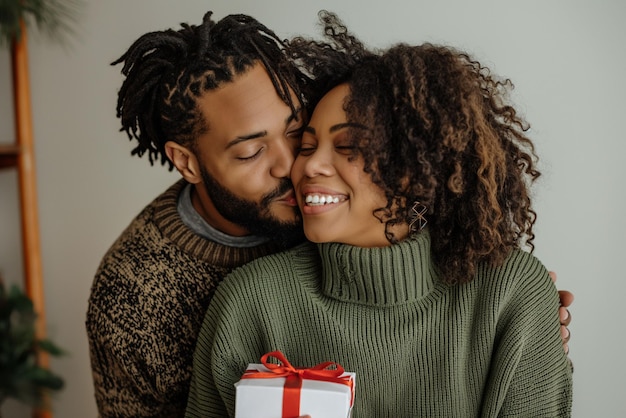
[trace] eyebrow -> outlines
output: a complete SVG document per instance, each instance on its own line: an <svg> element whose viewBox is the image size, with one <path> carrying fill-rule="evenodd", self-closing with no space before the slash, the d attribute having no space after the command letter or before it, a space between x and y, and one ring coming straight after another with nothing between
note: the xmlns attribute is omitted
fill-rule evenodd
<svg viewBox="0 0 626 418"><path fill-rule="evenodd" d="M344 122L346 123L341 123L331 126L329 130L330 133L333 133L342 129L349 128L355 128L365 130L368 128L362 124L350 122ZM304 129L304 133L305 132L315 135L316 133L316 129L310 126L306 126Z"/></svg>
<svg viewBox="0 0 626 418"><path fill-rule="evenodd" d="M293 120L297 120L302 113L303 110L301 106L294 109L294 110L288 118L286 118L285 123L286 125L293 121Z"/></svg>
<svg viewBox="0 0 626 418"><path fill-rule="evenodd" d="M246 135L238 136L227 144L226 149L228 149L242 142L267 136L267 130L257 132ZM298 107L292 112L290 116L285 119L285 125L287 125L299 117L297 116L302 113L302 107Z"/></svg>

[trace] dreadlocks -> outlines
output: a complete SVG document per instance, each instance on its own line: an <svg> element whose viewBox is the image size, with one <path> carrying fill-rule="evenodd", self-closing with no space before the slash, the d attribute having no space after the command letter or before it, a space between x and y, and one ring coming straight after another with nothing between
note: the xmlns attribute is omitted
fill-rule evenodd
<svg viewBox="0 0 626 418"><path fill-rule="evenodd" d="M167 162L171 171L174 167L165 154L164 145L169 140L194 149L196 137L210 129L195 103L204 93L232 80L259 62L265 67L278 95L295 113L298 106L292 102L290 88L303 105L304 99L300 85L306 85L306 79L287 58L283 52L285 46L275 33L250 16L242 15L230 15L216 23L211 19L212 13L207 11L200 26L181 24L182 29L176 31L171 29L147 33L134 42L125 54L110 65L115 65L123 62L122 74L126 77L118 94L117 115L121 120L121 130L126 132L130 140L136 139L139 143L130 154L141 157L147 152L151 164L160 159L162 166Z"/></svg>

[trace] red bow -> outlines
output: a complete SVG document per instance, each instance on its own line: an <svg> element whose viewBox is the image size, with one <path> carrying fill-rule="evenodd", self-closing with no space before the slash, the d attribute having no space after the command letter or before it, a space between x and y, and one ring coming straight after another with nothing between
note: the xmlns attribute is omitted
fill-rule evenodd
<svg viewBox="0 0 626 418"><path fill-rule="evenodd" d="M291 365L282 352L278 351L274 351L261 356L261 363L269 370L268 372L251 369L245 372L242 378L267 378L286 377L283 395L283 408L282 410L283 418L300 417L300 395L303 379L332 382L346 385L350 387L352 392L353 382L348 375L344 376L344 369L340 364L333 362L324 362L310 368L296 368ZM277 359L280 364L268 363L270 357ZM335 365L333 369L328 368Z"/></svg>

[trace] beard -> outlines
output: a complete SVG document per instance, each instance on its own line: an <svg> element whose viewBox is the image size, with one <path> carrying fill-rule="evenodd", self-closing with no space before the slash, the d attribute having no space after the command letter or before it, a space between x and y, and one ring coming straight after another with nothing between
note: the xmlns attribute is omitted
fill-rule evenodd
<svg viewBox="0 0 626 418"><path fill-rule="evenodd" d="M220 184L201 166L200 170L205 190L219 213L226 219L244 228L252 234L269 238L283 249L289 248L304 240L304 235L301 216L297 207L293 207L295 218L291 221L283 221L273 216L270 211L270 205L274 199L283 195L292 188L291 181L283 179L277 188L263 196L260 202L252 201L240 198Z"/></svg>

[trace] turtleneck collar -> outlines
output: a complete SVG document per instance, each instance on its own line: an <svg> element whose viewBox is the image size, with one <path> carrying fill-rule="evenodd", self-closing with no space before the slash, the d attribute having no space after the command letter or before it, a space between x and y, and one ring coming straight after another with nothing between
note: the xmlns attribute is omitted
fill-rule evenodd
<svg viewBox="0 0 626 418"><path fill-rule="evenodd" d="M417 235L397 244L381 248L364 248L335 243L327 243L317 244L322 264L322 290L325 295L343 301L368 305L388 306L416 301L428 295L434 287L437 276L430 254L430 238L428 232L425 230Z"/></svg>

